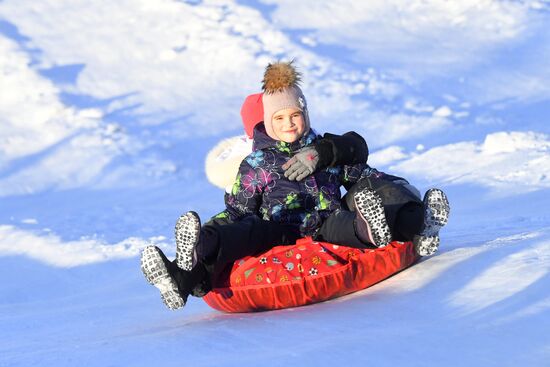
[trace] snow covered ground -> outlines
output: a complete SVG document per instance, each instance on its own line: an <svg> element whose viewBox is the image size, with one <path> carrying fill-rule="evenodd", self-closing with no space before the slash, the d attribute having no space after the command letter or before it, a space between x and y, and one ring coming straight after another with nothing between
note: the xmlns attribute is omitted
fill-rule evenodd
<svg viewBox="0 0 550 367"><path fill-rule="evenodd" d="M0 277L0 366L142 366L331 365L424 366L550 366L550 80L550 1L331 1L114 1L2 0L0 4ZM365 136L371 149L371 166L405 176L423 190L436 185L448 193L452 208L450 223L443 231L440 253L363 292L316 305L280 311L231 315L215 312L199 299L192 299L183 311L169 312L139 270L139 251L153 242L173 254L173 226L179 214L193 208L205 219L223 208L223 193L207 182L203 167L206 154L219 140L242 133L239 111L244 96L259 91L263 68L271 60L296 58L302 72L313 125L320 132L342 133L352 129Z"/></svg>

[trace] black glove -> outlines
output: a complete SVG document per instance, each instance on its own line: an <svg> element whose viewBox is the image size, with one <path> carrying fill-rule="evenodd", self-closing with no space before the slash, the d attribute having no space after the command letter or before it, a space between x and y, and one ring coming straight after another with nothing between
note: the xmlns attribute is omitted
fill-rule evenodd
<svg viewBox="0 0 550 367"><path fill-rule="evenodd" d="M358 164L367 162L369 153L366 141L358 134L354 132L348 132L341 136L328 133L324 134L323 139L319 140L315 145L316 149L320 155L320 159L319 168L333 167L337 166Z"/></svg>

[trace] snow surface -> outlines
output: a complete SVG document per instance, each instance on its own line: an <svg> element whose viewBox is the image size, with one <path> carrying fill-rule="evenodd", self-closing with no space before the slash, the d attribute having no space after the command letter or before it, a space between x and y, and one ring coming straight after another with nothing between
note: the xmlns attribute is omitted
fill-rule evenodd
<svg viewBox="0 0 550 367"><path fill-rule="evenodd" d="M300 1L134 1L0 0L0 276L0 366L141 366L332 365L421 366L550 366L550 63L550 2L540 0L508 1ZM450 223L442 232L441 252L367 290L318 305L263 313L230 315L211 310L201 299L191 299L184 309L175 313L165 309L155 288L146 283L139 269L139 251L148 244L157 244L173 255L173 226L180 213L193 209L206 219L223 208L223 192L208 182L203 168L208 151L221 140L242 133L238 109L245 96L259 91L263 67L270 61L293 58L302 71L313 125L320 132L358 131L369 142L371 166L404 176L422 190L435 186L447 191L452 207Z"/></svg>

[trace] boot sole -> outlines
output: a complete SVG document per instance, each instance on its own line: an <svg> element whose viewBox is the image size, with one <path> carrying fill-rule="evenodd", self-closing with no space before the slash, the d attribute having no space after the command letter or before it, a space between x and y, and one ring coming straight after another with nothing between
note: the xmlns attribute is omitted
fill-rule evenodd
<svg viewBox="0 0 550 367"><path fill-rule="evenodd" d="M176 283L170 275L159 252L160 250L154 246L147 246L143 251L141 257L141 269L147 281L151 284L159 289L163 303L171 310L175 310L184 307L185 301L180 295Z"/></svg>
<svg viewBox="0 0 550 367"><path fill-rule="evenodd" d="M179 218L175 227L176 251L176 263L179 268L185 271L191 271L196 260L194 257L195 247L199 239L201 225L199 217L197 213L190 211Z"/></svg>
<svg viewBox="0 0 550 367"><path fill-rule="evenodd" d="M371 190L367 189L357 193L354 197L355 205L362 219L367 223L369 231L369 236L372 240L373 244L378 247L384 247L391 242L391 232L386 220L381 198L374 192Z"/></svg>
<svg viewBox="0 0 550 367"><path fill-rule="evenodd" d="M439 246L440 240L439 236L415 236L414 241L415 251L421 256L428 256L432 255L437 251Z"/></svg>
<svg viewBox="0 0 550 367"><path fill-rule="evenodd" d="M424 198L425 216L425 229L423 235L430 237L438 236L440 229L447 224L450 212L450 207L448 199L445 193L439 189L429 189L426 193Z"/></svg>

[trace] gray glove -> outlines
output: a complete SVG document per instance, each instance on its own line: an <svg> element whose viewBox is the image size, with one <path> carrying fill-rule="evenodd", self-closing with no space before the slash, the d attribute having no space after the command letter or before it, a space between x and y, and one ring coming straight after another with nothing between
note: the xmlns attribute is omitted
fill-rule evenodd
<svg viewBox="0 0 550 367"><path fill-rule="evenodd" d="M284 174L289 180L293 180L300 181L315 172L319 162L319 154L317 150L313 147L304 147L289 160L281 167L285 170Z"/></svg>

